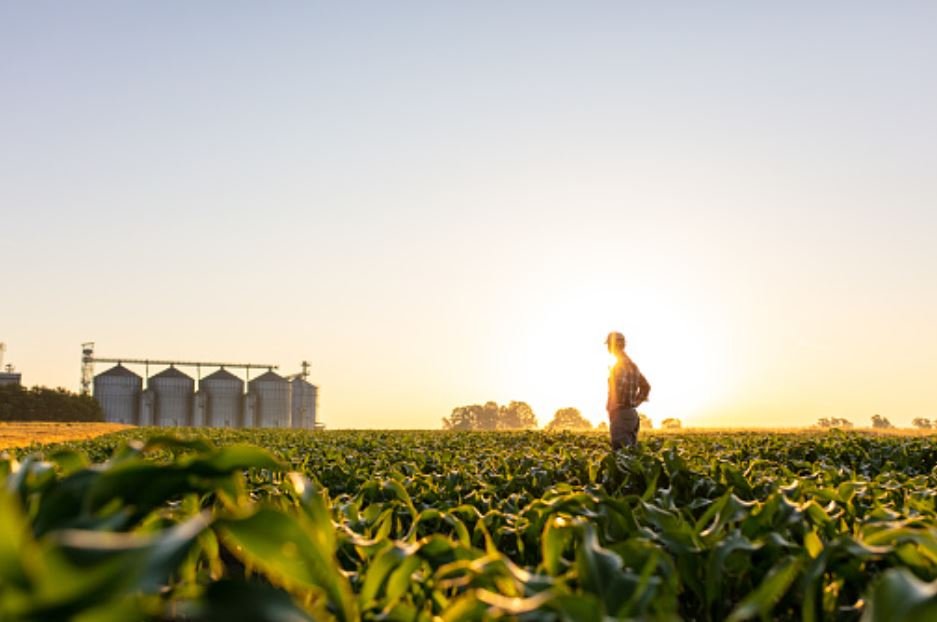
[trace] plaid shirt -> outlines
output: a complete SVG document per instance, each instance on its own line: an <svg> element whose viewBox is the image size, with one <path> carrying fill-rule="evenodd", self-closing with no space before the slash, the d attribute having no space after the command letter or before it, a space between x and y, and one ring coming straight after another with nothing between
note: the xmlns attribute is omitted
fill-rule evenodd
<svg viewBox="0 0 937 622"><path fill-rule="evenodd" d="M637 366L628 356L624 355L611 370L609 375L607 408L609 412L621 408L635 408L647 399L650 389L650 385Z"/></svg>

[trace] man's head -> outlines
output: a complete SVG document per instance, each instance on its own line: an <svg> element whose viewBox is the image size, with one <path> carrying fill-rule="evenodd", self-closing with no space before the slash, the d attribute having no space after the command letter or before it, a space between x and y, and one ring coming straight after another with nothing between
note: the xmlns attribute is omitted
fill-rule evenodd
<svg viewBox="0 0 937 622"><path fill-rule="evenodd" d="M605 342L610 353L615 354L619 354L624 352L626 341L624 335L619 332L612 332L608 334Z"/></svg>

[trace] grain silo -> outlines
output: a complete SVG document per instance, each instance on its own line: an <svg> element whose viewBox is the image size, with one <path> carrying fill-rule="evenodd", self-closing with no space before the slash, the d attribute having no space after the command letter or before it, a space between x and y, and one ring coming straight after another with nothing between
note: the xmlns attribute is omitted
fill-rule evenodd
<svg viewBox="0 0 937 622"><path fill-rule="evenodd" d="M100 404L104 415L105 421L110 422L130 424L137 424L139 419L140 396L142 389L142 378L138 375L119 364L95 376L93 382L93 390L94 396Z"/></svg>
<svg viewBox="0 0 937 622"><path fill-rule="evenodd" d="M239 427L241 423L244 382L239 378L222 368L206 377L200 381L200 393L205 394L206 406L206 414L204 424L209 427Z"/></svg>
<svg viewBox="0 0 937 622"><path fill-rule="evenodd" d="M291 419L291 390L289 381L272 371L269 371L248 382L248 392L256 397L257 402L254 425L258 427L277 428L289 428Z"/></svg>
<svg viewBox="0 0 937 622"><path fill-rule="evenodd" d="M303 429L314 429L316 420L317 391L317 387L300 377L296 377L290 382L291 386L292 416L292 427Z"/></svg>
<svg viewBox="0 0 937 622"><path fill-rule="evenodd" d="M193 398L195 382L193 378L185 374L174 367L170 366L164 370L150 377L147 385L155 392L155 410L154 425L161 426L187 426L192 424L192 414Z"/></svg>

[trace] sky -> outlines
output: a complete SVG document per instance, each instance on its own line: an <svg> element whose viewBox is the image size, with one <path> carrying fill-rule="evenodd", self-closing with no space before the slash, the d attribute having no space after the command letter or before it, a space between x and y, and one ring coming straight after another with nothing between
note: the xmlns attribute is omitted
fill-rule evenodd
<svg viewBox="0 0 937 622"><path fill-rule="evenodd" d="M320 389L319 418L330 428L436 428L456 405L527 400L543 425L559 407L576 406L593 422L603 421L607 368L604 334L618 329L653 388L644 410L656 423L669 416L697 426L803 426L832 415L866 425L874 413L906 426L916 417L937 417L937 201L937 5L931 2L639 3L611 2L60 2L0 0L0 338L26 384L78 388L81 342L94 341L98 356L272 362L291 374L305 358Z"/></svg>

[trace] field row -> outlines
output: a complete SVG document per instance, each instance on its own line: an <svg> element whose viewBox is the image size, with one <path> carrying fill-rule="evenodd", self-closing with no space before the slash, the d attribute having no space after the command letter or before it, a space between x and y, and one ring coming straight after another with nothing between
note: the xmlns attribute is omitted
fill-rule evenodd
<svg viewBox="0 0 937 622"><path fill-rule="evenodd" d="M8 449L26 447L37 444L47 444L89 439L129 428L130 426L112 423L62 422L6 422L0 421L0 451Z"/></svg>
<svg viewBox="0 0 937 622"><path fill-rule="evenodd" d="M340 619L452 620L496 618L586 620L629 617L655 620L790 619L934 619L937 615L937 445L933 437L830 432L810 434L722 433L645 436L638 450L610 453L600 434L244 431L134 429L45 451L43 458L4 462L7 495L0 510L0 618L59 620L93 609L96 619L218 619L233 612L258 620Z"/></svg>

